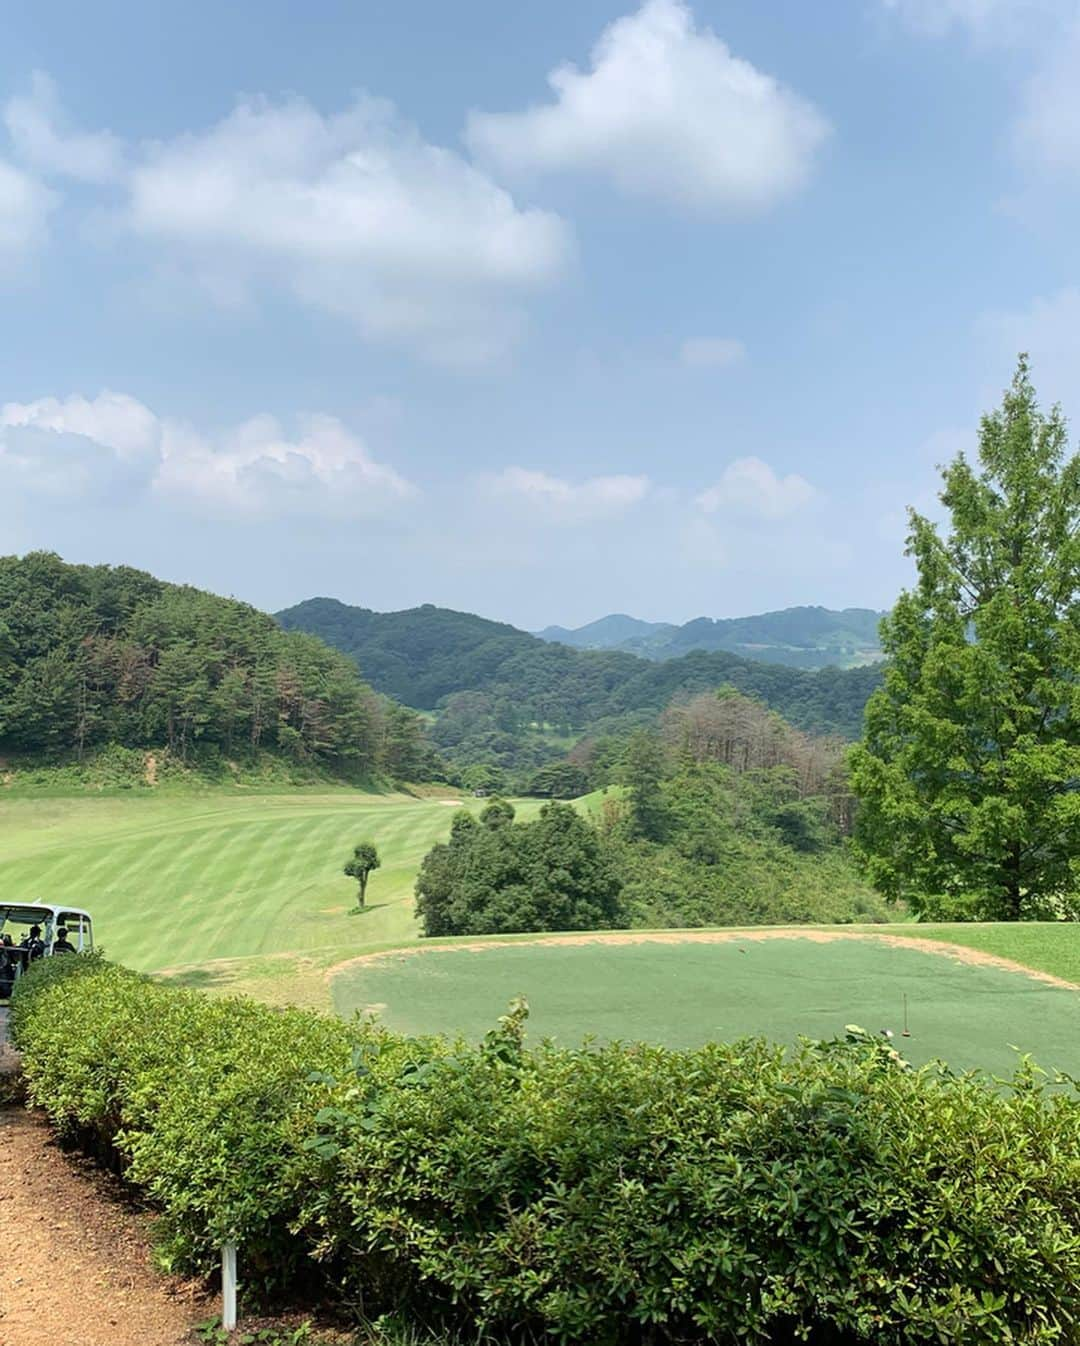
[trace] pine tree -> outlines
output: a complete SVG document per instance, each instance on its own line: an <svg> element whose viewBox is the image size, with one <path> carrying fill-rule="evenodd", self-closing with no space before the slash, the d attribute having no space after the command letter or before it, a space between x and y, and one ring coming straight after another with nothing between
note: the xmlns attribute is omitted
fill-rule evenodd
<svg viewBox="0 0 1080 1346"><path fill-rule="evenodd" d="M664 749L657 735L645 730L638 730L628 740L622 764L622 779L627 788L632 826L635 834L649 840L661 840L664 827L663 805L660 784L666 772Z"/></svg>
<svg viewBox="0 0 1080 1346"><path fill-rule="evenodd" d="M860 802L856 841L874 881L891 898L906 899L921 914L999 919L1080 914L1080 530L1080 455L1069 456L1066 424L1059 409L1040 412L1024 356L1000 407L981 421L977 468L960 456L943 471L942 500L952 519L945 539L931 522L912 511L909 550L918 568L918 586L902 595L881 629L889 664L883 685L867 704L864 741L852 752L852 783Z"/></svg>

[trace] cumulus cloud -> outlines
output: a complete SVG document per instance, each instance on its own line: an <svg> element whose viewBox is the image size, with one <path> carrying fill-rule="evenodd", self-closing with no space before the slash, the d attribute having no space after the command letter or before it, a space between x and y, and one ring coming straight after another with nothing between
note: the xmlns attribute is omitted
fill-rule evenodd
<svg viewBox="0 0 1080 1346"><path fill-rule="evenodd" d="M392 468L374 459L363 441L332 416L314 416L303 421L297 434L290 437L273 417L258 415L235 429L215 435L158 416L141 402L124 394L103 392L98 398L48 398L30 403L8 403L0 409L0 479L22 490L57 496L113 499L139 491L179 506L234 517L271 517L282 514L340 518L377 513L415 494L415 488Z"/></svg>
<svg viewBox="0 0 1080 1346"><path fill-rule="evenodd" d="M680 358L683 364L697 368L705 367L722 368L741 362L746 353L745 345L739 340L732 338L692 338L684 341L680 348Z"/></svg>
<svg viewBox="0 0 1080 1346"><path fill-rule="evenodd" d="M650 489L648 477L637 475L597 476L575 483L539 470L510 467L487 482L490 494L507 499L514 499L540 511L543 517L558 522L582 522L617 516L644 500Z"/></svg>
<svg viewBox="0 0 1080 1346"><path fill-rule="evenodd" d="M151 147L131 173L128 224L138 234L170 249L207 277L228 273L252 287L284 285L303 301L354 319L368 336L409 346L434 359L455 363L480 362L497 356L514 338L520 322L517 301L557 280L573 253L571 231L556 214L519 207L509 193L457 153L425 142L385 101L362 97L341 114L324 116L303 99L277 104L263 100L244 102L213 128Z"/></svg>
<svg viewBox="0 0 1080 1346"><path fill-rule="evenodd" d="M706 515L721 512L743 517L774 521L791 517L815 501L818 496L817 490L802 476L795 474L780 477L770 465L757 457L750 456L735 460L726 467L719 480L697 497L696 504Z"/></svg>
<svg viewBox="0 0 1080 1346"><path fill-rule="evenodd" d="M89 183L105 183L119 180L123 174L124 151L120 140L107 131L88 133L73 129L61 105L55 84L45 73L38 71L33 73L30 94L13 96L4 106L3 119L17 156L41 174L65 177Z"/></svg>
<svg viewBox="0 0 1080 1346"><path fill-rule="evenodd" d="M7 272L41 242L45 232L48 216L55 203L52 193L35 179L15 166L0 159L0 276Z"/></svg>
<svg viewBox="0 0 1080 1346"><path fill-rule="evenodd" d="M518 205L513 195L460 153L427 142L387 101L361 96L340 113L324 115L305 100L245 100L214 126L159 142L130 145L108 132L74 128L48 75L35 73L29 92L8 98L2 114L14 155L11 164L0 159L0 256L23 251L38 235L55 197L41 183L49 177L120 187L119 226L151 245L163 274L181 275L215 301L230 304L254 301L263 293L285 291L303 303L346 317L371 339L405 347L435 361L468 366L494 360L513 345L525 322L524 303L562 277L576 253L572 230L557 214Z"/></svg>
<svg viewBox="0 0 1080 1346"><path fill-rule="evenodd" d="M607 177L623 192L705 210L753 210L767 207L803 187L829 129L826 119L812 104L736 55L708 28L699 28L685 0L645 0L638 12L618 19L604 31L592 52L589 72L565 63L549 74L554 101L515 114L474 113L468 121L467 140L475 155L505 170L524 174L569 170Z"/></svg>
<svg viewBox="0 0 1080 1346"><path fill-rule="evenodd" d="M46 398L28 403L8 403L0 407L0 477L10 497L44 496L53 502L122 503L151 485L160 460L160 425L151 412L135 399L106 391L92 401L76 395L67 399Z"/></svg>
<svg viewBox="0 0 1080 1346"><path fill-rule="evenodd" d="M27 403L10 402L0 407L0 430L21 427L81 436L108 447L120 458L131 461L157 455L160 436L160 423L150 410L134 398L105 390L95 400L76 395L63 399L50 397Z"/></svg>
<svg viewBox="0 0 1080 1346"><path fill-rule="evenodd" d="M298 435L290 437L273 417L261 414L218 438L209 438L188 428L172 424L164 427L161 468L154 489L162 495L187 499L215 511L251 515L307 513L348 517L376 512L416 494L414 487L392 468L373 459L364 443L335 418L323 415L303 419Z"/></svg>

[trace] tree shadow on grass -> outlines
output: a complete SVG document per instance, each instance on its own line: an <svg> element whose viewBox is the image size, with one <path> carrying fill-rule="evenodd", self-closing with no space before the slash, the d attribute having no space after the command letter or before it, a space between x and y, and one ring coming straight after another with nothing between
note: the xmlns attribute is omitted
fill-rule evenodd
<svg viewBox="0 0 1080 1346"><path fill-rule="evenodd" d="M165 974L161 979L170 985L190 989L203 990L230 985L236 981L236 975L232 970L198 968L181 972Z"/></svg>

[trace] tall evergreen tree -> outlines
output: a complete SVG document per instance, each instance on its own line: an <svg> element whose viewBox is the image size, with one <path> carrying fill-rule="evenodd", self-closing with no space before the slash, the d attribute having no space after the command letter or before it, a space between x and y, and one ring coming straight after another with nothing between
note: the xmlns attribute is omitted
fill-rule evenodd
<svg viewBox="0 0 1080 1346"><path fill-rule="evenodd" d="M656 734L645 730L641 730L634 733L628 741L624 755L621 774L628 793L631 821L636 834L648 840L660 840L664 828L664 814L660 784L667 771L663 745Z"/></svg>
<svg viewBox="0 0 1080 1346"><path fill-rule="evenodd" d="M912 511L909 550L919 570L916 588L902 594L881 632L890 662L883 685L868 702L863 742L852 752L852 784L861 801L856 839L874 881L890 897L907 899L919 912L1007 920L1050 914L1080 914L1080 529L1080 455L1069 455L1066 424L1059 409L1040 412L1024 356L1000 407L981 421L977 468L960 456L943 471L942 501L952 518L947 538L928 520Z"/></svg>

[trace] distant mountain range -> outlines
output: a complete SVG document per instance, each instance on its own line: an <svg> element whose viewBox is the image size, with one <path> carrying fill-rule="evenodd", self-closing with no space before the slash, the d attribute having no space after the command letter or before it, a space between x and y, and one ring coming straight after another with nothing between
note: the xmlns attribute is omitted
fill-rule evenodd
<svg viewBox="0 0 1080 1346"><path fill-rule="evenodd" d="M870 609L850 608L838 611L816 606L801 606L752 616L726 619L696 618L682 625L648 622L623 614L611 614L574 630L554 625L535 633L541 639L585 650L617 650L660 661L677 658L693 651L726 651L749 659L807 669L818 669L830 666L848 668L876 662L882 658L877 628L883 614Z"/></svg>
<svg viewBox="0 0 1080 1346"><path fill-rule="evenodd" d="M653 719L676 695L696 693L729 684L748 695L760 697L801 729L857 737L866 699L881 677L875 667L839 668L818 649L818 663L798 665L782 654L801 653L807 660L815 651L780 649L780 634L792 635L779 619L768 629L774 644L754 658L727 648L696 648L648 658L624 649L576 649L479 616L431 606L384 614L323 597L310 599L275 615L282 627L312 633L356 660L364 676L376 689L420 710L469 715L492 733L521 732L523 726L556 726L563 734L602 733L616 725ZM791 626L805 638L809 622ZM836 646L853 663L852 651ZM795 612L820 613L822 609L802 609Z"/></svg>

